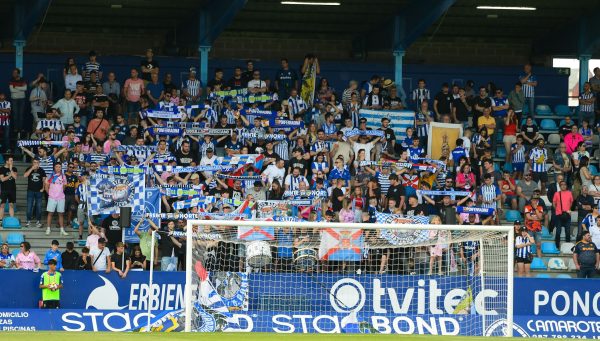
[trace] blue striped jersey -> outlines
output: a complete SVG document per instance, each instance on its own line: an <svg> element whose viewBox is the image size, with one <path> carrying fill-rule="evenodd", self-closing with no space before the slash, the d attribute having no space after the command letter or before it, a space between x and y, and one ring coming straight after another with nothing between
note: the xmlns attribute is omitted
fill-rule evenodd
<svg viewBox="0 0 600 341"><path fill-rule="evenodd" d="M321 127L326 135L330 135L334 134L338 131L337 127L335 123L327 124L328 123L323 123L322 127Z"/></svg>
<svg viewBox="0 0 600 341"><path fill-rule="evenodd" d="M56 159L55 158L54 156L48 156L44 158L40 158L40 168L44 170L44 171L47 175L52 174L53 174L53 163L54 165Z"/></svg>
<svg viewBox="0 0 600 341"><path fill-rule="evenodd" d="M300 182L303 182L308 183L307 179L302 175L300 175L296 177L292 174L289 174L286 178L285 184L289 185L290 186L290 190L299 190L299 186Z"/></svg>
<svg viewBox="0 0 600 341"><path fill-rule="evenodd" d="M212 108L210 107L208 107L203 110L205 110L204 117L206 117L207 121L207 125L210 127L214 127L218 122L218 115L216 111Z"/></svg>
<svg viewBox="0 0 600 341"><path fill-rule="evenodd" d="M312 172L313 174L313 178L316 178L316 175L318 171L322 171L326 168L329 168L329 166L327 162L321 162L313 161L311 165Z"/></svg>
<svg viewBox="0 0 600 341"><path fill-rule="evenodd" d="M355 128L359 127L360 111L360 103L351 103L348 107L347 112L348 110L348 114L352 121L353 125L354 129Z"/></svg>
<svg viewBox="0 0 600 341"><path fill-rule="evenodd" d="M329 146L327 142L319 140L316 141L316 142L312 144L310 149L312 153L313 152L328 152L329 150Z"/></svg>
<svg viewBox="0 0 600 341"><path fill-rule="evenodd" d="M391 184L389 178L390 174L385 175L380 172L377 172L376 175L377 180L381 188L381 194L386 195Z"/></svg>
<svg viewBox="0 0 600 341"><path fill-rule="evenodd" d="M496 208L496 203L495 201L497 196L501 194L501 192L499 188L494 184L489 185L485 184L483 184L480 188L479 192L482 197L483 202L481 203L482 207L491 208ZM485 203L489 201L490 203Z"/></svg>
<svg viewBox="0 0 600 341"><path fill-rule="evenodd" d="M424 113L419 110L415 114L415 127L417 134L417 136L421 137L428 136L428 129L429 125L428 123L421 125L417 125L416 122L417 120L427 122L427 115L428 115L432 118L434 117L432 112L430 111L426 113Z"/></svg>
<svg viewBox="0 0 600 341"><path fill-rule="evenodd" d="M499 98L495 97L491 97L492 102L493 106L503 106L508 104L508 99L505 97ZM494 117L506 117L507 113L507 108L503 110L495 111L493 114Z"/></svg>
<svg viewBox="0 0 600 341"><path fill-rule="evenodd" d="M60 131L65 130L63 123L60 120L56 119L42 119L37 123L36 130L43 130L44 128L48 128L51 130L58 130ZM57 140L61 139L61 134L51 134L51 136L53 140Z"/></svg>
<svg viewBox="0 0 600 341"><path fill-rule="evenodd" d="M581 224L585 226L588 231L590 231L590 227L594 227L597 225L596 220L592 213L590 213L586 215L582 221Z"/></svg>
<svg viewBox="0 0 600 341"><path fill-rule="evenodd" d="M586 128L582 127L579 129L579 133L584 137L584 144L588 150L592 150L593 146L593 144L592 140L586 140L585 138L593 135L593 132L591 128Z"/></svg>
<svg viewBox="0 0 600 341"><path fill-rule="evenodd" d="M294 97L290 97L288 100L288 104L290 113L292 116L297 114L303 110L307 110L307 106L303 99L298 95L299 96Z"/></svg>
<svg viewBox="0 0 600 341"><path fill-rule="evenodd" d="M519 164L521 163L525 163L525 150L526 150L524 145L520 145L520 146L515 143L511 145L511 152L514 151L514 153L512 156L512 161L513 165L515 163Z"/></svg>
<svg viewBox="0 0 600 341"><path fill-rule="evenodd" d="M82 183L80 183L77 188L76 190L76 194L78 197L80 201L80 205L84 205L87 203L88 191L88 185L86 185Z"/></svg>
<svg viewBox="0 0 600 341"><path fill-rule="evenodd" d="M198 79L190 80L192 79L188 79L183 82L182 87L182 88L186 89L189 95L193 97L198 95L200 91L201 87L201 83Z"/></svg>
<svg viewBox="0 0 600 341"><path fill-rule="evenodd" d="M142 163L146 161L146 160L152 152L149 149L145 148L134 148L136 149L131 149L126 152L129 157L133 157L137 158L140 163Z"/></svg>
<svg viewBox="0 0 600 341"><path fill-rule="evenodd" d="M242 135L249 132L247 128L243 127L241 128L235 128L233 129L237 132L238 138L238 139L244 146L246 143L246 138Z"/></svg>
<svg viewBox="0 0 600 341"><path fill-rule="evenodd" d="M524 97L529 98L534 97L535 95L535 87L532 86L525 83L523 85L522 83L522 88L524 95ZM537 81L537 77L533 74L528 78L528 82L533 82ZM518 78L521 79L527 76L526 74L523 74Z"/></svg>
<svg viewBox="0 0 600 341"><path fill-rule="evenodd" d="M98 164L99 165L101 165L105 163L107 159L107 155L105 154L100 154L93 152L95 153L92 153L88 154L88 160L86 160L90 163L94 162Z"/></svg>
<svg viewBox="0 0 600 341"><path fill-rule="evenodd" d="M583 112L594 112L594 102L590 103L592 104L580 104L579 106L579 110ZM579 99L586 100L592 99L595 97L594 93L590 91L589 93L584 92L580 94Z"/></svg>
<svg viewBox="0 0 600 341"><path fill-rule="evenodd" d="M546 172L546 170L547 152L545 148L542 148L536 147L531 150L530 154L530 158L532 161L532 171L535 172Z"/></svg>
<svg viewBox="0 0 600 341"><path fill-rule="evenodd" d="M287 139L283 139L285 140L277 141L278 143L274 145L274 149L275 153L279 155L282 160L288 161L289 159L289 143Z"/></svg>
<svg viewBox="0 0 600 341"><path fill-rule="evenodd" d="M421 103L425 100L430 100L430 92L427 88L419 89L421 88L417 88L412 91L412 99L416 104L417 111L419 108L420 110Z"/></svg>
<svg viewBox="0 0 600 341"><path fill-rule="evenodd" d="M225 109L224 112L224 114L227 118L227 124L234 125L235 123L235 115L234 117L235 110L229 109Z"/></svg>
<svg viewBox="0 0 600 341"><path fill-rule="evenodd" d="M203 141L200 141L200 144L201 143L199 148L200 154L200 158L202 158L206 157L206 151L208 148L212 148L214 152L215 150L215 144L211 141L207 143Z"/></svg>
<svg viewBox="0 0 600 341"><path fill-rule="evenodd" d="M87 61L83 67L84 73L83 81L89 81L90 79L90 74L92 71L96 71L97 73L101 72L101 66L102 65L97 62L93 62ZM99 74L96 75L99 76ZM99 79L99 77L96 78Z"/></svg>
<svg viewBox="0 0 600 341"><path fill-rule="evenodd" d="M530 253L531 253L531 249L530 246L526 246L522 248L516 248L515 252L515 256L519 258L527 258ZM515 245L517 245L524 244L528 242L528 238L521 236L517 236L515 239Z"/></svg>
<svg viewBox="0 0 600 341"><path fill-rule="evenodd" d="M258 126L260 127L253 126L249 131L252 134L263 135L267 132L266 131L263 127ZM253 137L249 139L253 144L256 144L258 139L259 138Z"/></svg>

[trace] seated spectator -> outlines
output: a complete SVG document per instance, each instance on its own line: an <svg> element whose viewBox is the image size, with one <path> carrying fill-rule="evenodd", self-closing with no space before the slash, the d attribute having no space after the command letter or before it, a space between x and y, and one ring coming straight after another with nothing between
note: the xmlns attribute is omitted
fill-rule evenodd
<svg viewBox="0 0 600 341"><path fill-rule="evenodd" d="M0 269L11 269L16 267L16 264L14 256L13 256L11 252L10 254L9 245L5 243L3 243L1 248L0 257Z"/></svg>
<svg viewBox="0 0 600 341"><path fill-rule="evenodd" d="M131 266L130 269L132 271L142 271L146 269L146 256L142 254L142 251L139 245L135 245L133 249L130 259Z"/></svg>
<svg viewBox="0 0 600 341"><path fill-rule="evenodd" d="M31 251L31 246L29 242L25 241L20 244L21 251L17 254L16 261L16 267L19 269L30 270L39 269L41 266L41 262L39 258L35 252Z"/></svg>

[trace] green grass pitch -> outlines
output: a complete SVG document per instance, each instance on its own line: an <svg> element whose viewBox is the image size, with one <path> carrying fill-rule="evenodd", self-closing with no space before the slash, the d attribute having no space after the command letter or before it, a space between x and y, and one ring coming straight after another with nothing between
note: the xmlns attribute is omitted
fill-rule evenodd
<svg viewBox="0 0 600 341"><path fill-rule="evenodd" d="M223 333L195 333L191 334L181 333L130 333L96 332L2 332L0 338L3 341L45 340L55 340L64 337L74 340L97 341L183 341L191 340L212 341L283 341L351 341L392 340L415 341L499 341L504 338L445 336L415 335L393 335L371 334L287 334L265 333Z"/></svg>

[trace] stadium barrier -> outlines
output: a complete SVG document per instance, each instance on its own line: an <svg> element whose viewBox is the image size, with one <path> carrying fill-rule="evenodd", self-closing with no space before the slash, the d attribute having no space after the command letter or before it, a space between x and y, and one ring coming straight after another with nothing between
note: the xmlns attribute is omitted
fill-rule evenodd
<svg viewBox="0 0 600 341"><path fill-rule="evenodd" d="M472 305L465 304L465 294L470 288L457 288L455 283L446 277L431 277L405 276L407 280L420 285L397 293L386 285L398 282L398 276L386 275L363 275L359 281L337 274L320 274L315 285L298 288L294 283L306 283L305 274L260 273L254 274L230 273L217 282L228 286L215 285L216 291L231 290L221 296L226 305L242 307L232 313L239 322L237 331L303 332L316 333L347 332L417 334L463 335L468 314L471 322L495 315L493 311L484 312L477 302L481 300L506 299L491 286L479 291L477 281L472 282ZM0 296L0 330L127 331L138 331L145 328L148 320L147 309L151 303L151 321L163 331L177 331L183 328L182 323L169 314L184 307L184 290L185 274L181 272L158 272L154 276L151 296L147 272L132 272L123 280L115 274L68 271L64 273L65 286L61 293L62 310L37 310L41 294L38 288L40 273L26 271L0 270L4 293L15 293ZM515 283L514 311L515 336L548 337L600 338L600 293L595 280L541 279L528 279L516 278ZM343 323L348 315L333 297L347 294L351 289L359 301L356 323ZM285 293L270 292L268 287L251 287L253 281L269 281L272 276L289 284L290 291ZM502 335L502 322L490 320L481 335ZM300 313L295 307L304 305L317 305L322 308L317 315ZM272 311L269 306L281 307L284 301L291 306L289 311ZM216 326L208 324L205 331L215 330ZM472 307L464 312L465 305Z"/></svg>

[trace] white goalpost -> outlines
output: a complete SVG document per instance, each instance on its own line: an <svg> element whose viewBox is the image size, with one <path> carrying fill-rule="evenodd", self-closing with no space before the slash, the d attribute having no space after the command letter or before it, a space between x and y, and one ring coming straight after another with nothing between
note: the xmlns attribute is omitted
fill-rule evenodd
<svg viewBox="0 0 600 341"><path fill-rule="evenodd" d="M216 331L235 332L246 331L292 333L379 333L484 336L513 336L513 320L514 231L512 226L330 223L322 222L256 220L188 220L186 234L185 306L184 311L185 331L209 332Z"/></svg>

